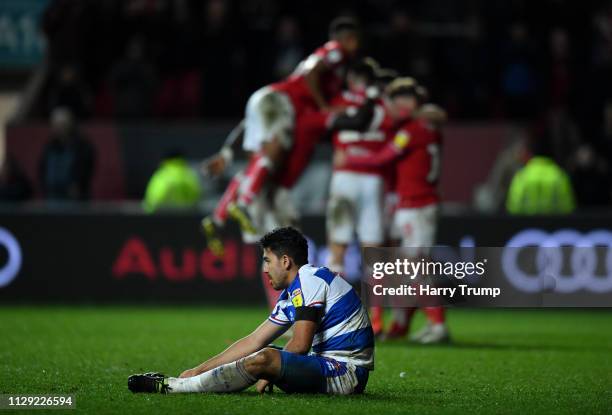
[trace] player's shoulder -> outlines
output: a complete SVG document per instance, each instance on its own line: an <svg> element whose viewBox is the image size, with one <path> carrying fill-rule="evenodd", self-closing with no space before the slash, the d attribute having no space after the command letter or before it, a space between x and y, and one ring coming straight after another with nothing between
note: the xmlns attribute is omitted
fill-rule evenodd
<svg viewBox="0 0 612 415"><path fill-rule="evenodd" d="M309 264L301 267L298 274L302 287L309 286L315 286L323 284L330 285L336 276L332 271L325 267L317 267Z"/></svg>
<svg viewBox="0 0 612 415"><path fill-rule="evenodd" d="M338 64L344 61L345 55L344 51L339 43L339 42L333 40L327 42L316 50L313 54L323 59L327 64L331 65Z"/></svg>
<svg viewBox="0 0 612 415"><path fill-rule="evenodd" d="M424 136L432 133L432 130L430 129L426 120L417 118L406 121L398 130L398 134L402 133L406 135L410 138L420 138Z"/></svg>
<svg viewBox="0 0 612 415"><path fill-rule="evenodd" d="M329 40L331 41L327 41L321 48L326 51L328 51L337 50L342 52L343 51L341 46L339 42L335 40Z"/></svg>

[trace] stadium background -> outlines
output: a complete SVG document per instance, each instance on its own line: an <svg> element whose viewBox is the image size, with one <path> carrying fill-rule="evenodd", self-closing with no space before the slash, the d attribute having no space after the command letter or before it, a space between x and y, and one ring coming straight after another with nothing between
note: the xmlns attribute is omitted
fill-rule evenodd
<svg viewBox="0 0 612 415"><path fill-rule="evenodd" d="M455 248L467 236L478 245L504 246L511 237L526 229L591 231L612 229L612 4L608 1L431 1L285 2L278 0L227 1L149 0L4 0L0 2L0 118L2 203L0 213L1 240L0 326L4 333L2 366L9 375L0 392L47 392L54 381L47 373L28 383L22 375L62 365L62 388L83 394L89 411L116 407L102 399L102 393L77 388L71 379L82 367L94 368L93 355L101 351L84 340L82 334L113 338L122 344L110 348L132 364L120 364L103 354L102 361L110 366L103 379L123 394L123 377L149 364L138 352L149 336L179 336L185 343L169 341L169 346L198 346L210 354L225 344L226 338L201 344L193 329L212 337L220 314L232 324L222 334L229 339L243 334L257 319L241 318L233 307L249 305L251 313L265 317L257 248L242 245L236 228L228 232L229 260L220 262L212 257L198 228L199 219L211 209L237 165L221 181L200 177L204 196L194 209L148 214L140 207L146 184L165 153L180 149L193 167L215 152L241 116L250 92L289 73L304 55L326 40L329 20L341 14L353 15L363 23L365 51L383 65L414 76L430 88L433 100L449 111L440 187L444 204L437 240ZM457 354L468 360L483 353L486 360L474 370L482 373L492 367L504 379L531 377L535 390L550 395L539 408L535 391L518 404L523 410L606 412L612 407L610 311L507 312L463 311L453 315L458 348L411 349L399 342L380 349L381 379L375 382L367 408L401 412L408 405L420 412L436 412L431 399L453 410L504 411L487 400L487 392L470 386L478 407L460 399L461 384L451 383L432 367L462 376L470 367L452 364ZM510 177L520 166L520 154L531 134L550 140L555 161L571 175L578 205L574 214L545 218L506 215L504 202ZM69 108L96 155L89 193L80 200L46 200L41 187L40 162L51 135L50 116L57 107ZM302 223L314 245L313 260L322 264L325 257L324 210L332 150L323 145L293 195L305 216ZM392 361L419 362L414 370L430 378L399 385ZM53 357L72 350L52 328L56 325L87 352L73 362ZM151 363L176 371L195 360L175 351L166 360L155 358ZM500 405L524 394L485 377ZM42 358L33 330L38 330L52 353ZM394 401L396 395L415 388L423 394L409 401ZM138 326L142 332L131 346L120 342ZM505 359L516 364L505 377L497 361ZM159 304L196 305L194 309L154 308ZM546 376L571 376L552 387ZM185 410L198 403L188 398L177 405ZM315 401L316 410L335 408L327 402ZM574 382L581 382L572 398L567 394ZM153 318L161 322L157 331L147 326ZM109 307L109 303L129 304L126 309ZM359 261L356 247L348 261ZM337 410L356 411L350 404ZM13 241L20 253L17 264ZM155 353L166 353L156 344Z"/></svg>

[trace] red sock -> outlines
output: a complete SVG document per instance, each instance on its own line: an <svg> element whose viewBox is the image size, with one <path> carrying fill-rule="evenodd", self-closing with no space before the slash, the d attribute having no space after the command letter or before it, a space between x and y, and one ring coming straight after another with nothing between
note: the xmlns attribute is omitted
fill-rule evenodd
<svg viewBox="0 0 612 415"><path fill-rule="evenodd" d="M251 167L245 171L245 178L246 187L243 188L238 198L238 202L244 206L248 206L260 192L268 176L272 166L271 162L269 158L257 152L252 158L249 164Z"/></svg>
<svg viewBox="0 0 612 415"><path fill-rule="evenodd" d="M274 308L277 302L279 296L279 292L275 290L272 286L266 273L262 272L261 274L262 278L262 281L264 289L270 310Z"/></svg>
<svg viewBox="0 0 612 415"><path fill-rule="evenodd" d="M230 203L235 201L236 199L243 175L239 173L232 178L216 207L213 213L213 217L218 224L222 224L226 221L228 214L227 208Z"/></svg>
<svg viewBox="0 0 612 415"><path fill-rule="evenodd" d="M380 306L372 306L370 309L372 328L375 334L381 333L383 329L383 308Z"/></svg>
<svg viewBox="0 0 612 415"><path fill-rule="evenodd" d="M435 307L427 307L423 308L423 311L426 315L429 321L434 324L445 324L445 309L439 305Z"/></svg>

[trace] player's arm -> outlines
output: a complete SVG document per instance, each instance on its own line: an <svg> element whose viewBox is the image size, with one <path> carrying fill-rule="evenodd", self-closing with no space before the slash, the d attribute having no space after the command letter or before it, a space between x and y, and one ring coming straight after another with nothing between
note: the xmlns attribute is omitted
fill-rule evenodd
<svg viewBox="0 0 612 415"><path fill-rule="evenodd" d="M330 106L325 99L321 90L320 83L321 74L328 70L328 66L322 59L318 59L314 65L304 74L305 79L312 96L317 105L321 109L326 109Z"/></svg>
<svg viewBox="0 0 612 415"><path fill-rule="evenodd" d="M350 108L343 112L338 114L332 114L328 125L329 125L328 129L335 131L349 130L354 131L363 131L367 130L371 123L374 116L375 100L367 100L363 105L356 109Z"/></svg>
<svg viewBox="0 0 612 415"><path fill-rule="evenodd" d="M243 140L244 132L244 127L245 121L241 120L239 124L234 127L228 135L220 151L211 157L203 161L201 167L204 174L216 176L222 173L225 169L233 160L235 152L239 150Z"/></svg>
<svg viewBox="0 0 612 415"><path fill-rule="evenodd" d="M224 364L232 362L251 354L262 349L277 338L287 330L288 326L282 326L275 324L268 320L266 320L250 334L234 343L222 352L192 369L186 370L179 377L189 377L194 376L215 368Z"/></svg>
<svg viewBox="0 0 612 415"><path fill-rule="evenodd" d="M314 335L318 326L318 321L306 320L299 320L294 323L293 328L293 336L285 346L283 350L290 352L300 354L307 354L312 346Z"/></svg>
<svg viewBox="0 0 612 415"><path fill-rule="evenodd" d="M397 159L406 151L404 146L397 144L403 139L399 132L395 139L384 147L377 153L364 156L350 156L343 152L336 152L334 155L334 166L338 168L347 167L361 168L366 167L375 167L389 163Z"/></svg>

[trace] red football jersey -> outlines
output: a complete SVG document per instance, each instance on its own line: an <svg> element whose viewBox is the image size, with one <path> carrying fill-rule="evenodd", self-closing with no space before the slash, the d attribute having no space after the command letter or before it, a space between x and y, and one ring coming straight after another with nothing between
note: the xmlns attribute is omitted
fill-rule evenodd
<svg viewBox="0 0 612 415"><path fill-rule="evenodd" d="M376 154L369 157L355 156L348 156L346 166L371 166L394 162L395 168L395 190L398 195L400 208L416 208L438 203L439 199L437 189L440 167L440 150L442 143L442 137L440 132L424 120L416 119L405 123L398 131L392 141Z"/></svg>
<svg viewBox="0 0 612 415"><path fill-rule="evenodd" d="M312 96L310 89L305 78L306 72L316 65L317 62L322 60L326 65L328 70L322 73L320 80L320 89L325 99L329 101L333 97L338 94L341 90L345 74L347 57L340 45L337 41L330 41L316 50L299 64L293 73L287 79L271 85L273 89L286 93L290 97L296 114L303 112L305 110L318 110L318 107Z"/></svg>
<svg viewBox="0 0 612 415"><path fill-rule="evenodd" d="M396 191L399 197L399 208L406 208L421 207L439 202L437 187L440 171L440 153L442 142L442 134L425 120L418 119L409 122L399 129L393 141L393 147L399 154L396 164Z"/></svg>
<svg viewBox="0 0 612 415"><path fill-rule="evenodd" d="M362 132L351 130L344 130L335 132L332 141L334 150L344 151L349 156L370 156L375 154L383 148L393 137L396 129L392 120L388 115L382 100L374 106L374 114L368 130ZM332 106L347 107L347 111L356 110L358 106L363 105L366 100L366 95L345 91L332 100ZM333 169L339 171L349 171L359 173L382 175L387 179L390 174L389 166L385 165L378 165L376 166L345 166Z"/></svg>

